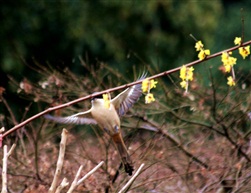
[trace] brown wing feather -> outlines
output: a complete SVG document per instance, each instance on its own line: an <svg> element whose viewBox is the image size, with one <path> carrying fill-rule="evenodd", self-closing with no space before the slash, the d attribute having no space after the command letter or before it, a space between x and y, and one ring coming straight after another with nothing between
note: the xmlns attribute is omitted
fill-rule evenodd
<svg viewBox="0 0 251 193"><path fill-rule="evenodd" d="M68 124L75 124L79 125L90 124L97 124L96 120L91 118L84 118L75 116L61 117L54 116L47 114L43 116L45 117L45 118L59 123Z"/></svg>
<svg viewBox="0 0 251 193"><path fill-rule="evenodd" d="M120 117L126 114L127 111L128 113L129 108L131 108L138 100L142 94L142 83L135 85L127 89L118 95L111 101L115 107ZM145 79L147 74L145 73L144 72L138 80L140 80Z"/></svg>

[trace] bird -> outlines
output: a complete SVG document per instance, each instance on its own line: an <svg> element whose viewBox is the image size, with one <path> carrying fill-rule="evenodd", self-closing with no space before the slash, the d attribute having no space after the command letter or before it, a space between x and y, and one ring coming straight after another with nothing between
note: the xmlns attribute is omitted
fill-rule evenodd
<svg viewBox="0 0 251 193"><path fill-rule="evenodd" d="M70 116L64 117L53 116L49 114L44 115L45 118L59 123L68 124L76 124L80 125L85 124L92 124L97 125L106 132L110 136L116 147L118 151L120 156L126 173L131 176L134 170L133 163L128 152L121 133L121 126L120 117L125 115L128 111L139 99L142 94L142 84L140 83L129 87L115 97L109 101L109 107L107 108L105 99L95 97L90 100L92 105L90 109L86 111L75 114ZM147 74L143 73L137 80L142 80L146 78Z"/></svg>

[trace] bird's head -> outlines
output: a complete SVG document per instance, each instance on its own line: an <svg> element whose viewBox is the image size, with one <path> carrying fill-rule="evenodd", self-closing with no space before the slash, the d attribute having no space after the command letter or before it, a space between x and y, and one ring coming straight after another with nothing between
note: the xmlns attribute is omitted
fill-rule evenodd
<svg viewBox="0 0 251 193"><path fill-rule="evenodd" d="M92 104L97 102L98 101L102 99L102 96L100 95L96 95L98 96L94 96L91 98L91 102ZM96 91L94 94L93 92L93 95L97 93Z"/></svg>

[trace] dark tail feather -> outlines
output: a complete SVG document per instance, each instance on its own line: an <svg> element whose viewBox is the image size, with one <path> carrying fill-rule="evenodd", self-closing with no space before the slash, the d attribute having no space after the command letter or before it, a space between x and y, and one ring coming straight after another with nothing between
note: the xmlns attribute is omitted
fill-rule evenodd
<svg viewBox="0 0 251 193"><path fill-rule="evenodd" d="M131 176L133 171L134 171L133 165L127 150L121 135L119 132L118 134L116 134L112 137L114 142L115 142L115 144L121 157L126 173Z"/></svg>

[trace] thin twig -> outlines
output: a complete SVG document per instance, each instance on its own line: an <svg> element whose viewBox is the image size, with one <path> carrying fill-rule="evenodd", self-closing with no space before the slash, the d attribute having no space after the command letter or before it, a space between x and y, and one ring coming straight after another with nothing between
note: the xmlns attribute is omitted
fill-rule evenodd
<svg viewBox="0 0 251 193"><path fill-rule="evenodd" d="M8 158L11 154L16 146L16 144L13 144L10 150L8 152L7 147L7 145L4 145L3 152L3 159L2 174L2 189L1 193L8 193L7 186L7 166Z"/></svg>
<svg viewBox="0 0 251 193"><path fill-rule="evenodd" d="M241 147L238 143L239 142L237 142L233 139L231 137L228 131L227 126L223 123L220 124L220 125L222 128L225 134L226 139L233 145L234 145L234 146L238 153L242 155L248 162L251 162L251 160L249 156L243 151Z"/></svg>
<svg viewBox="0 0 251 193"><path fill-rule="evenodd" d="M3 96L1 96L1 99L3 103L8 111L10 115L11 119L15 125L19 123L18 122L15 117L15 116L11 109L9 105Z"/></svg>
<svg viewBox="0 0 251 193"><path fill-rule="evenodd" d="M139 168L132 177L126 184L118 193L123 193L126 189L127 191L127 189L133 182L140 173L141 169L144 167L144 163L142 164L141 165Z"/></svg>
<svg viewBox="0 0 251 193"><path fill-rule="evenodd" d="M49 190L49 193L54 193L56 191L56 187L58 183L59 179L62 169L64 160L65 150L67 138L68 131L65 129L63 129L61 136L63 138L61 138L59 154L57 163L57 167L55 173L53 181Z"/></svg>
<svg viewBox="0 0 251 193"><path fill-rule="evenodd" d="M83 168L83 166L82 164L79 168L77 173L68 191L66 192L68 193L72 193L73 191L77 186L78 179L80 175Z"/></svg>
<svg viewBox="0 0 251 193"><path fill-rule="evenodd" d="M6 132L1 136L3 138L27 124L32 121L44 115L56 110L64 108L83 101L94 97L99 96L106 93L110 93L114 91L127 88L140 83L144 80L137 80L137 81L109 89L105 90L83 97L77 99L64 104L49 108L31 117L17 125L12 128ZM224 52L228 52L233 51L239 48L241 46L235 46L225 50L224 50L208 56L203 60L197 60L186 64L185 66L188 67L196 65L221 55ZM177 68L172 69L155 75L147 78L151 79L155 79L178 71L182 68L181 67L177 67ZM250 40L240 45L243 46L249 45L251 44L251 40Z"/></svg>
<svg viewBox="0 0 251 193"><path fill-rule="evenodd" d="M130 189L133 190L151 183L152 184L156 183L158 181L162 181L162 182L168 179L172 179L178 177L184 176L187 175L187 172L179 174L177 174L169 175L161 177L154 178L150 178L150 180L144 180L141 182L138 183L140 184L137 184ZM189 174L198 173L203 172L204 170L203 168L202 170L198 170L190 171ZM223 169L221 168L216 168L219 169Z"/></svg>
<svg viewBox="0 0 251 193"><path fill-rule="evenodd" d="M69 183L66 178L64 178L61 183L57 188L55 193L60 193L62 189L69 185Z"/></svg>
<svg viewBox="0 0 251 193"><path fill-rule="evenodd" d="M161 129L161 128L158 124L153 121L151 121L143 117L138 117L147 123L151 125L144 128L146 129L150 127L151 128L150 131L154 131L162 135L166 138L172 143L179 149L187 156L197 163L198 164L203 167L207 169L209 169L209 168L208 164L207 164L201 160L193 154L183 146L182 146L180 142L172 136L165 130ZM155 128L154 130L152 129Z"/></svg>
<svg viewBox="0 0 251 193"><path fill-rule="evenodd" d="M104 163L104 161L101 161L98 165L89 172L82 178L79 180L78 179L77 185L79 185L81 183L91 175L95 172L96 172L97 169L101 167Z"/></svg>
<svg viewBox="0 0 251 193"><path fill-rule="evenodd" d="M4 145L3 152L4 156L3 154L3 161L2 176L2 189L1 193L7 193L7 162L8 156L7 149L7 145Z"/></svg>
<svg viewBox="0 0 251 193"><path fill-rule="evenodd" d="M243 15L244 10L242 7L240 11L241 11L241 15L242 29L242 35L241 39L243 42L244 38L244 30L245 26L244 25L245 22L244 17L244 13Z"/></svg>
<svg viewBox="0 0 251 193"><path fill-rule="evenodd" d="M75 188L79 185L86 179L95 172L96 172L97 169L101 167L104 163L104 161L101 161L98 165L89 172L83 177L79 180L78 179L80 175L81 171L83 167L83 165L81 165L72 183L70 189L66 192L68 193L72 193Z"/></svg>

